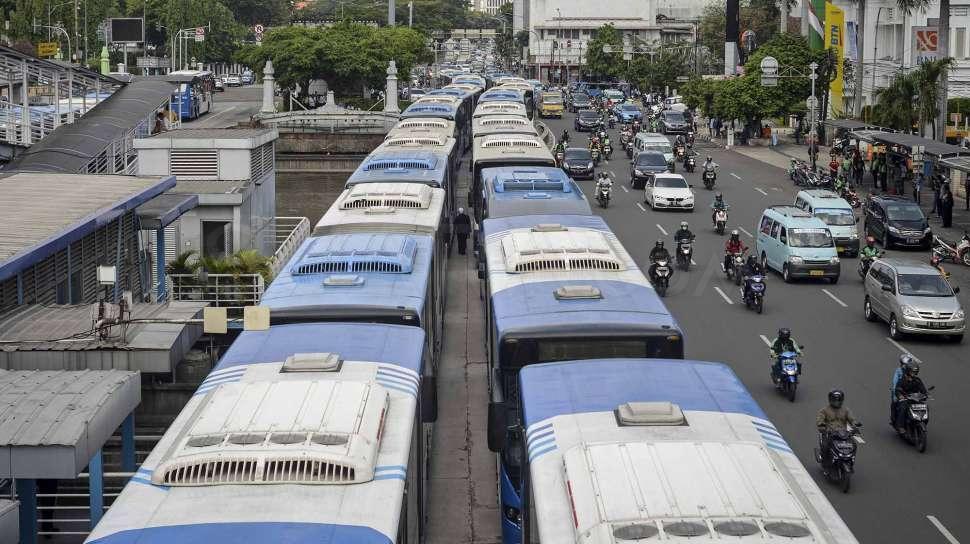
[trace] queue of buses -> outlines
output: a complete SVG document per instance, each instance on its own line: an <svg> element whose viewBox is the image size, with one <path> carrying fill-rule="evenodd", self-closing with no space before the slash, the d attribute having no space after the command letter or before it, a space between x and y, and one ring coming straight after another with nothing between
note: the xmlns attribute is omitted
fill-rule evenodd
<svg viewBox="0 0 970 544"><path fill-rule="evenodd" d="M431 457L442 346L450 220L458 207L468 206L476 217L475 252L485 300L485 341L489 367L488 446L495 452L503 542L548 544L705 541L856 543L849 530L735 374L725 364L685 360L685 334L605 221L593 214L580 186L559 169L534 124L525 81L462 75L407 107L397 125L349 178L343 192L266 291L261 303L271 310L270 328L241 332L86 541L101 544L256 542L298 544L424 542L427 535ZM464 159L469 160L469 192L457 194Z"/></svg>

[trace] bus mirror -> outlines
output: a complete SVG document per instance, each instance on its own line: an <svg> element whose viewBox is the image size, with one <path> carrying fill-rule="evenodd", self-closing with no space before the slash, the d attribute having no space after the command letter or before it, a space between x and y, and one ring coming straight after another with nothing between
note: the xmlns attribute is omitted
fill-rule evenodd
<svg viewBox="0 0 970 544"><path fill-rule="evenodd" d="M423 423L434 423L437 419L437 402L436 377L432 376L423 376L421 384L421 410Z"/></svg>
<svg viewBox="0 0 970 544"><path fill-rule="evenodd" d="M496 453L502 451L505 446L507 430L507 413L505 404L501 403L491 402L488 407L487 438L489 450Z"/></svg>

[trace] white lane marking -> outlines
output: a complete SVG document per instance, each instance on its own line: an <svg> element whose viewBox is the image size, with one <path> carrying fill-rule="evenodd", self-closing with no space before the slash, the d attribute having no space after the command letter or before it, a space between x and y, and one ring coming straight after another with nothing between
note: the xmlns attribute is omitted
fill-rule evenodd
<svg viewBox="0 0 970 544"><path fill-rule="evenodd" d="M691 258L691 264L695 266L697 265L697 264L693 258Z"/></svg>
<svg viewBox="0 0 970 544"><path fill-rule="evenodd" d="M771 346L771 341L764 335L759 335L763 342L770 348Z"/></svg>
<svg viewBox="0 0 970 544"><path fill-rule="evenodd" d="M823 288L822 291L838 304L847 309L848 305L842 301L827 289Z"/></svg>
<svg viewBox="0 0 970 544"><path fill-rule="evenodd" d="M614 171L610 170L608 173L610 174L610 176L615 178L616 177L616 173L615 175Z"/></svg>
<svg viewBox="0 0 970 544"><path fill-rule="evenodd" d="M638 202L636 202L636 205L642 210L640 211L646 212L646 210L642 204Z"/></svg>
<svg viewBox="0 0 970 544"><path fill-rule="evenodd" d="M732 172L730 175L739 180L742 180L742 178L736 174Z"/></svg>
<svg viewBox="0 0 970 544"><path fill-rule="evenodd" d="M742 227L739 226L738 229L749 237L754 238L754 237L752 234Z"/></svg>
<svg viewBox="0 0 970 544"><path fill-rule="evenodd" d="M912 355L912 353L890 337L886 337L886 340L896 347L898 349L904 353L907 354Z"/></svg>
<svg viewBox="0 0 970 544"><path fill-rule="evenodd" d="M625 185L621 185L621 189L625 192L629 193L629 191L626 187Z"/></svg>
<svg viewBox="0 0 970 544"><path fill-rule="evenodd" d="M951 544L959 544L959 541L955 537L935 516L931 515L927 515L926 517L947 540Z"/></svg>
<svg viewBox="0 0 970 544"><path fill-rule="evenodd" d="M660 224L656 224L657 228L661 231L664 236L668 235L668 233ZM642 209L642 206L641 207Z"/></svg>
<svg viewBox="0 0 970 544"><path fill-rule="evenodd" d="M767 196L767 191L766 193L763 189L756 187L754 187L754 190L758 191L760 193L765 196Z"/></svg>
<svg viewBox="0 0 970 544"><path fill-rule="evenodd" d="M777 187L773 187L769 189L771 189L771 190L780 192L781 190L781 189Z"/></svg>
<svg viewBox="0 0 970 544"><path fill-rule="evenodd" d="M733 302L719 287L715 286L714 289L724 300L727 304L731 305L735 304Z"/></svg>

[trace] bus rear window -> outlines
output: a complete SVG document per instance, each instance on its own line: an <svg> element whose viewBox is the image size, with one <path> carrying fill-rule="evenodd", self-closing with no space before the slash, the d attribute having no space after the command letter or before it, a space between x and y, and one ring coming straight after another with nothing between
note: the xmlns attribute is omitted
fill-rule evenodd
<svg viewBox="0 0 970 544"><path fill-rule="evenodd" d="M504 367L519 368L529 364L573 360L582 360L606 358L666 358L675 359L683 357L683 342L678 334L637 337L566 338L506 340L502 343L500 364Z"/></svg>

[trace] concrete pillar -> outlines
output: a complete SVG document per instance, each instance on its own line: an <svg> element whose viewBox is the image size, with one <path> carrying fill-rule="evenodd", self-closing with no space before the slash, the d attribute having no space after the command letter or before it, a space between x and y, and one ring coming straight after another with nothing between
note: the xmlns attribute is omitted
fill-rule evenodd
<svg viewBox="0 0 970 544"><path fill-rule="evenodd" d="M156 229L156 246L155 250L156 268L156 279L158 283L156 290L156 302L163 302L167 297L166 275L165 272L165 233L163 228Z"/></svg>
<svg viewBox="0 0 970 544"><path fill-rule="evenodd" d="M384 111L392 113L400 113L400 109L398 106L398 85L397 70L395 61L391 60L387 69L387 75L385 95L385 104Z"/></svg>
<svg viewBox="0 0 970 544"><path fill-rule="evenodd" d="M108 75L110 72L110 55L107 46L103 46L100 57L100 68L102 75Z"/></svg>
<svg viewBox="0 0 970 544"><path fill-rule="evenodd" d="M123 422L121 427L122 443L121 459L122 471L127 472L135 472L136 468L135 435L134 414L130 412Z"/></svg>
<svg viewBox="0 0 970 544"><path fill-rule="evenodd" d="M261 113L275 113L275 79L274 77L275 71L271 60L267 60L263 70L263 99L261 109Z"/></svg>
<svg viewBox="0 0 970 544"><path fill-rule="evenodd" d="M32 479L23 479L17 478L16 484L17 497L20 503L19 510L19 516L20 544L36 544L37 540L37 499L36 495L37 491L36 480Z"/></svg>
<svg viewBox="0 0 970 544"><path fill-rule="evenodd" d="M103 480L103 466L102 451L99 449L91 459L88 466L89 480L89 488L90 526L92 530L100 520L104 513Z"/></svg>

